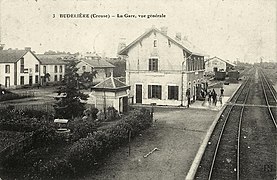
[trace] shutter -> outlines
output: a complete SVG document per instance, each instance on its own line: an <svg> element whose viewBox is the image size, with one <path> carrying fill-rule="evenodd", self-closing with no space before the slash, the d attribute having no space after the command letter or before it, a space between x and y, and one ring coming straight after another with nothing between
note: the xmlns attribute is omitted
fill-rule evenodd
<svg viewBox="0 0 277 180"><path fill-rule="evenodd" d="M162 87L161 86L157 86L158 88L157 87L158 93L158 98L161 99Z"/></svg>
<svg viewBox="0 0 277 180"><path fill-rule="evenodd" d="M178 100L178 93L179 95L178 90L179 90L177 85L175 88L175 95L174 99Z"/></svg>
<svg viewBox="0 0 277 180"><path fill-rule="evenodd" d="M168 99L171 99L171 90L170 92L171 89L169 85L168 88Z"/></svg>
<svg viewBox="0 0 277 180"><path fill-rule="evenodd" d="M151 85L148 85L148 98L150 99L152 95L151 94Z"/></svg>

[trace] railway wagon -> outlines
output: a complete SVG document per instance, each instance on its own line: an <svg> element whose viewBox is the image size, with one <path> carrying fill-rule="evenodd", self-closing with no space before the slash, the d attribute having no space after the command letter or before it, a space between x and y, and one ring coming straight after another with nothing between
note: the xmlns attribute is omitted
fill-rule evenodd
<svg viewBox="0 0 277 180"><path fill-rule="evenodd" d="M233 82L234 81L238 81L239 77L239 75L240 75L238 71L230 71L228 72L229 80Z"/></svg>
<svg viewBox="0 0 277 180"><path fill-rule="evenodd" d="M225 70L224 72L222 71L216 71L215 74L215 78L213 79L218 80L225 80L226 74Z"/></svg>

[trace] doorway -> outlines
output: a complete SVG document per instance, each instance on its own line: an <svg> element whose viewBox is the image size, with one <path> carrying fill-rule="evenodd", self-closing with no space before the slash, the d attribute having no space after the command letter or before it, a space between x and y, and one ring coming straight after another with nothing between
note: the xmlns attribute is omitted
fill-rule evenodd
<svg viewBox="0 0 277 180"><path fill-rule="evenodd" d="M136 85L136 103L142 103L142 85Z"/></svg>
<svg viewBox="0 0 277 180"><path fill-rule="evenodd" d="M33 82L33 77L31 76L29 76L29 85L32 86Z"/></svg>
<svg viewBox="0 0 277 180"><path fill-rule="evenodd" d="M10 77L5 77L5 86L6 88L10 87Z"/></svg>

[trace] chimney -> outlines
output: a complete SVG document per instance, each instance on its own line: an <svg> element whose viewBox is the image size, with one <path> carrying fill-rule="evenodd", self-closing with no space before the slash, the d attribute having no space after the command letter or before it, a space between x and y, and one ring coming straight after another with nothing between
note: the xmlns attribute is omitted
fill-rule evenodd
<svg viewBox="0 0 277 180"><path fill-rule="evenodd" d="M167 35L167 33L168 27L164 26L162 27L161 28L161 32L166 35Z"/></svg>
<svg viewBox="0 0 277 180"><path fill-rule="evenodd" d="M126 47L125 39L126 40L125 38L120 38L120 41L118 45L118 51L116 52L119 52Z"/></svg>
<svg viewBox="0 0 277 180"><path fill-rule="evenodd" d="M0 44L0 50L3 50L5 45L6 44Z"/></svg>
<svg viewBox="0 0 277 180"><path fill-rule="evenodd" d="M181 41L181 38L182 36L180 32L177 32L176 35L175 39L179 41Z"/></svg>
<svg viewBox="0 0 277 180"><path fill-rule="evenodd" d="M27 51L31 51L31 47L25 47L26 52Z"/></svg>

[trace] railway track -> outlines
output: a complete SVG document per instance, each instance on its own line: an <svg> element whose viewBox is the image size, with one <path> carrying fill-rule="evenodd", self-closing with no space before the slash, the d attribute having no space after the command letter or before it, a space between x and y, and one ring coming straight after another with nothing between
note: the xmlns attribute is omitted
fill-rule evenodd
<svg viewBox="0 0 277 180"><path fill-rule="evenodd" d="M263 136L258 135L263 133L259 129L263 128L268 129L268 132L276 132L276 126L271 126L276 122L271 109L276 105L276 98L274 102L275 95L264 75L260 72L252 70L249 77L234 96L226 107L217 123L211 136L194 178L197 179L249 179L248 174L252 172L248 169L243 167L249 162L255 164L251 160L247 155L247 152L251 150L252 156L255 151L253 147L257 147L264 152L269 152L263 149L264 146L251 146L247 143L254 144L256 138L263 137L272 139L269 142L276 140L274 134L267 134ZM266 127L262 126L257 128L257 132L252 130L256 128L251 126L251 119L247 118L248 114L256 108L262 109L258 111L260 116L271 112L270 118L272 119L272 123L263 123L258 120L260 124L266 124ZM260 91L253 91L262 87L265 101L258 106L251 104L253 100L252 95ZM265 174L260 172L262 168L254 166L255 173L250 179L254 179L259 176L255 174L263 175L263 177L273 177L274 173ZM276 166L270 160L265 162L266 167L267 166L266 162L269 162L269 166L276 170ZM269 147L271 145L267 143L265 147ZM269 153L275 153L274 147L273 150ZM258 86L260 81L262 82L260 87ZM249 94L251 94L251 98L249 98ZM268 108L268 112L264 111ZM246 108L247 112L244 112Z"/></svg>

